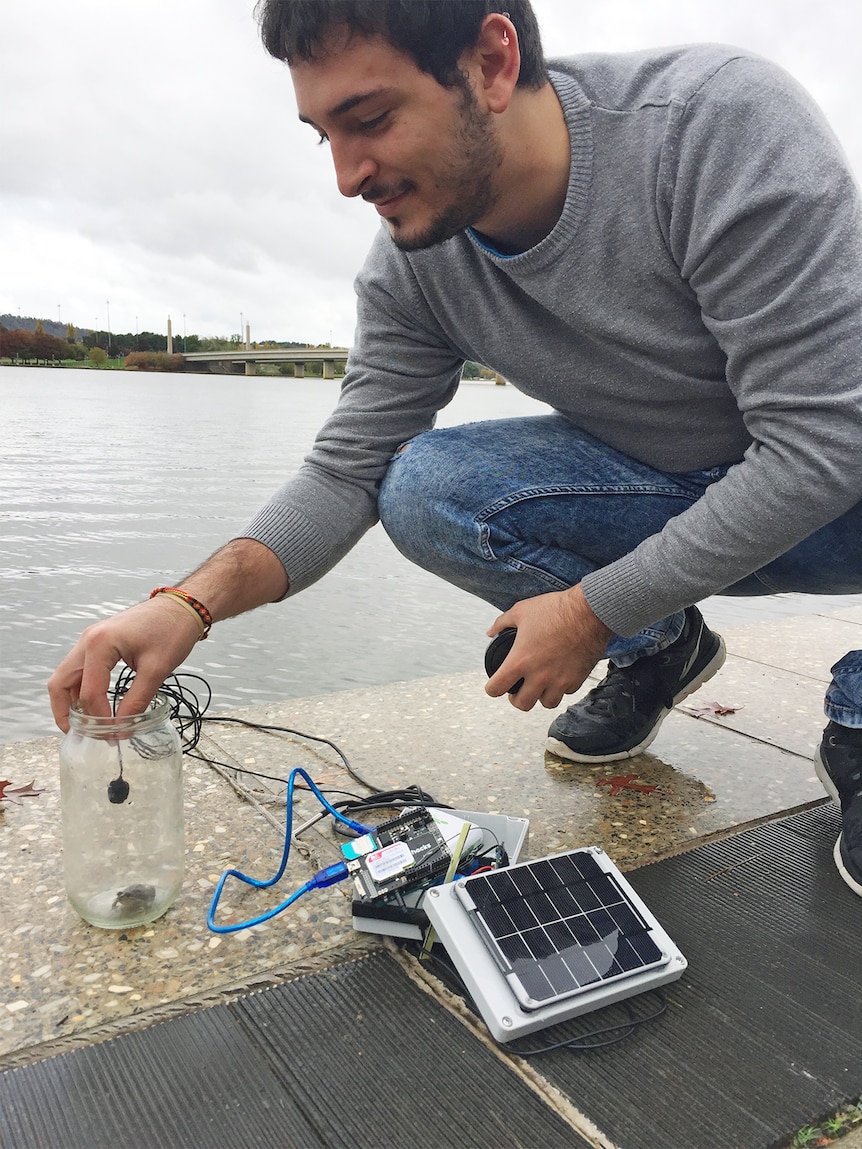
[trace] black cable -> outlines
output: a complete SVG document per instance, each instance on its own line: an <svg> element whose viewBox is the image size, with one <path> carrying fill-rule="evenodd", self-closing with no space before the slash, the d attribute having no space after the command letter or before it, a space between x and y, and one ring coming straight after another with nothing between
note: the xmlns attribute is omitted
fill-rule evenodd
<svg viewBox="0 0 862 1149"><path fill-rule="evenodd" d="M380 788L369 782L356 772L343 750L332 740L278 725L261 723L230 716L213 716L205 714L212 700L212 689L202 676L188 672L181 672L168 677L160 687L158 693L167 699L170 705L170 716L180 734L183 751L188 754L198 745L204 722L231 723L266 732L279 732L327 745L337 754L349 776L372 793L380 793ZM112 710L115 714L120 701L130 688L135 676L134 670L127 666L122 666L111 694ZM200 694L188 684L192 682L201 684Z"/></svg>
<svg viewBox="0 0 862 1149"><path fill-rule="evenodd" d="M205 714L212 700L212 688L202 676L189 672L181 672L168 677L158 690L170 703L170 716L180 734L183 752L198 760L212 762L222 768L287 785L286 779L237 765L225 763L194 752L200 740L204 722L233 724L265 732L280 733L328 746L336 753L349 776L370 792L370 796L362 796L336 789L321 789L322 793L346 794L345 800L333 804L334 808L348 816L381 809L400 809L415 805L422 805L452 808L439 802L417 785L400 789L384 790L363 778L353 767L344 751L332 740L284 726L259 722L231 716L218 716ZM121 699L129 689L134 679L134 672L129 666L123 666L111 693L112 709L115 714ZM342 833L348 833L341 823L336 822L336 829ZM300 789L308 788L298 783Z"/></svg>
<svg viewBox="0 0 862 1149"><path fill-rule="evenodd" d="M212 699L212 692L208 683L201 676L185 672L181 676L171 675L160 687L158 693L170 703L170 716L180 735L183 751L187 752L196 747L200 737L205 713ZM111 693L112 710L115 714L120 701L130 688L135 676L134 671L129 666L123 666ZM193 688L179 681L179 676L185 680L200 683L203 688L203 700Z"/></svg>
<svg viewBox="0 0 862 1149"><path fill-rule="evenodd" d="M623 1007L629 1015L629 1020L618 1024L605 1026L532 1049L525 1049L513 1043L506 1043L502 1047L517 1056L526 1058L560 1049L568 1049L574 1052L587 1052L616 1044L630 1036L636 1029L660 1017L667 1010L667 1000L659 990L650 990L636 996L641 998L651 995L658 999L659 1005L654 1011L646 1015L639 1016L635 1008L636 997L629 998L617 1004ZM617 1036L601 1041L590 1041L589 1039L599 1037L617 1032Z"/></svg>
<svg viewBox="0 0 862 1149"><path fill-rule="evenodd" d="M332 803L339 812L354 816L377 810L400 810L416 806L429 806L444 809L452 809L447 804L439 802L416 784L405 788L386 791L379 790L370 797ZM347 833L337 823L335 827L336 832Z"/></svg>
<svg viewBox="0 0 862 1149"><path fill-rule="evenodd" d="M666 1011L667 1003L663 993L657 988L602 1008L600 1014L620 1006L628 1015L628 1020L596 1028L585 1033L575 1034L538 1046L529 1047L513 1042L496 1042L501 1049L516 1056L527 1058L565 1048L573 1052L587 1053L613 1045L625 1039L642 1026L658 1018ZM448 988L462 997L477 1016L481 1014L458 971L440 944L435 944L430 951L424 951L421 943L408 941L403 943L404 947L416 957L422 956L422 961L429 960L440 969L438 975ZM659 1007L645 1016L638 1015L634 1002L651 996L657 998ZM548 1027L550 1032L564 1033L567 1026L570 1030L577 1018ZM607 1040L592 1041L610 1034L617 1034Z"/></svg>
<svg viewBox="0 0 862 1149"><path fill-rule="evenodd" d="M271 775L245 767L230 763L226 763L202 753L185 751L189 757L208 764L215 765L227 770L250 775L254 777L279 783L287 786L289 780L281 776ZM333 788L318 787L321 793L347 795L347 804L352 800L359 800L359 796L353 794L349 791ZM310 792L310 788L298 782L294 788ZM340 807L341 803L333 803L332 804Z"/></svg>
<svg viewBox="0 0 862 1149"><path fill-rule="evenodd" d="M298 737L303 739L322 743L333 749L339 756L348 774L361 785L373 792L379 792L380 788L369 782L356 772L346 755L336 743L324 737L309 734L290 728L278 725L259 723L244 719L226 716L206 716L203 720L207 722L229 723L241 725L254 729L265 731L283 733Z"/></svg>

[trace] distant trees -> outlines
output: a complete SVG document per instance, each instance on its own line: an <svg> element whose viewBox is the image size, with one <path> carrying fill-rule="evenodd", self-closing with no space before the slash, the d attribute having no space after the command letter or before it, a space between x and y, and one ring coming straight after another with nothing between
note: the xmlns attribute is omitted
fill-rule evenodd
<svg viewBox="0 0 862 1149"><path fill-rule="evenodd" d="M131 352L126 356L124 365L127 370L158 371L162 372L183 370L183 354L168 354L164 352L149 352Z"/></svg>
<svg viewBox="0 0 862 1149"><path fill-rule="evenodd" d="M39 329L38 322L34 331L20 329L8 330L0 330L0 358L22 361L58 361L83 358L83 350L68 342Z"/></svg>
<svg viewBox="0 0 862 1149"><path fill-rule="evenodd" d="M52 320L48 318L41 319L30 316L13 315L9 313L0 315L0 324L9 330L24 330L32 332L36 329L37 322L41 324L44 331L59 338L68 338L66 331L66 325L61 324L58 320Z"/></svg>
<svg viewBox="0 0 862 1149"><path fill-rule="evenodd" d="M484 379L494 379L494 372L485 366L477 362L471 361L465 361L462 371L462 378L467 380Z"/></svg>
<svg viewBox="0 0 862 1149"><path fill-rule="evenodd" d="M123 358L132 352L141 351L158 351L165 352L167 348L167 336L147 331L136 333L110 333L104 330L87 330L80 339L86 349L98 346L110 351L110 358Z"/></svg>
<svg viewBox="0 0 862 1149"><path fill-rule="evenodd" d="M97 346L106 349L108 345L108 331L103 331L87 330L81 337L81 342L86 349L89 350Z"/></svg>
<svg viewBox="0 0 862 1149"><path fill-rule="evenodd" d="M152 352L167 352L167 336L149 331L144 331L133 335L128 335L118 338L118 345L121 341L124 348L124 353L151 351Z"/></svg>
<svg viewBox="0 0 862 1149"><path fill-rule="evenodd" d="M0 323L0 359L7 359L17 362L53 362L88 359L99 366L108 359L127 358L133 355L141 355L145 358L133 361L132 365L144 370L176 370L174 360L182 361L182 354L168 357L166 336L152 332L116 334L105 331L88 330L82 333L80 342L76 341L77 329L70 323L66 325L66 339L47 333L43 320L36 319L31 329L18 328L8 329ZM174 351L200 350L203 342L195 335L174 338ZM147 355L161 356L158 367L151 366Z"/></svg>
<svg viewBox="0 0 862 1149"><path fill-rule="evenodd" d="M173 336L173 357L167 357L167 335L149 331L133 333L116 333L105 330L77 329L73 323L4 313L0 315L0 359L17 363L33 363L89 360L95 364L122 359L128 368L140 370L178 370L185 353L236 349L243 342L239 334L222 337L200 337L195 334ZM252 349L313 349L313 344L294 341L263 340L252 343ZM322 367L308 363L306 374L322 373ZM329 349L329 343L317 345L318 349ZM95 359L90 353L97 350Z"/></svg>

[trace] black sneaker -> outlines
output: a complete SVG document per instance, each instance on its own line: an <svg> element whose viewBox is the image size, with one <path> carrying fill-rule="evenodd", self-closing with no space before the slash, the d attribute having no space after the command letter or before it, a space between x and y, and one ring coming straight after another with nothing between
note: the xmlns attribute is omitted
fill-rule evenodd
<svg viewBox="0 0 862 1149"><path fill-rule="evenodd" d="M862 728L849 728L830 721L815 755L815 765L818 776L829 794L841 804L843 830L836 842L833 852L836 865L842 878L853 891L862 897Z"/></svg>
<svg viewBox="0 0 862 1149"><path fill-rule="evenodd" d="M708 628L697 607L688 607L682 633L676 641L655 655L642 657L628 667L619 667L610 661L606 677L581 700L556 717L550 727L546 749L562 758L580 762L607 762L634 756L647 747L655 737L662 722L673 706L695 691L718 671L725 661L726 652L723 639Z"/></svg>

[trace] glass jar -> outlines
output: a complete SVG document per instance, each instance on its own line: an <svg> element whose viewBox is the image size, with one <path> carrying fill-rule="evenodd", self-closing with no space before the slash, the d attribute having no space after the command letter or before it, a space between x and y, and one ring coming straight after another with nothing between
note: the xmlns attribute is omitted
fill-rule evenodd
<svg viewBox="0 0 862 1149"><path fill-rule="evenodd" d="M127 928L151 922L161 916L174 901L182 885L184 862L184 830L182 784L182 750L179 735L171 720L168 700L158 694L146 712L120 717L90 717L74 706L70 712L70 729L60 748L60 773L64 871L67 894L75 911L89 923L104 928Z"/></svg>

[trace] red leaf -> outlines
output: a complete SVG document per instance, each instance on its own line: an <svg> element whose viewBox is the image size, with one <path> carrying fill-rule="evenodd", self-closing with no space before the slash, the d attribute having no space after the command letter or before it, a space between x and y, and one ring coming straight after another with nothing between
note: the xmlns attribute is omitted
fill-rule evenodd
<svg viewBox="0 0 862 1149"><path fill-rule="evenodd" d="M0 783L0 800L11 801L21 805L21 799L25 797L35 797L46 791L42 789L34 789L34 781L28 784L22 786L10 788L11 783L7 780Z"/></svg>
<svg viewBox="0 0 862 1149"><path fill-rule="evenodd" d="M628 774L602 778L597 781L596 786L607 786L611 787L610 796L615 797L623 790L627 789L647 793L651 793L657 790L657 786L637 782L638 774Z"/></svg>

